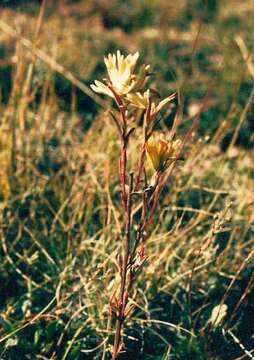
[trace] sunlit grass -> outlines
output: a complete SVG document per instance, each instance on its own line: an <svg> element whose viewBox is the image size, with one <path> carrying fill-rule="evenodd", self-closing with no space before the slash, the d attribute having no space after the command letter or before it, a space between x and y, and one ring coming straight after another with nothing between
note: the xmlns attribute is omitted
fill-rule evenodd
<svg viewBox="0 0 254 360"><path fill-rule="evenodd" d="M146 245L147 260L129 301L136 306L132 316L127 320L124 335L127 351L122 359L248 359L253 357L253 248L254 200L252 132L252 60L245 51L252 53L249 27L248 2L242 7L234 1L222 7L214 19L202 25L200 36L195 47L198 24L195 8L190 19L184 3L170 15L174 25L165 21L167 6L155 0L150 5L158 11L150 19L151 23L123 31L100 22L107 14L105 8L99 11L92 2L82 27L74 15L61 17L55 12L38 20L38 8L32 16L14 9L1 10L1 42L6 50L1 64L1 74L11 77L10 93L7 87L9 79L1 77L2 94L0 138L1 200L0 357L4 359L93 359L110 358L107 345L113 342L114 331L108 320L108 305L112 290L117 284L118 263L116 259L121 247L122 215L120 189L117 175L118 141L114 124L106 110L110 103L93 95L88 85L94 80L103 78L103 55L120 47L125 53L139 51L141 58L155 65L154 87L163 98L173 91L177 91L179 103L166 111L160 123L163 133L171 127L177 108L183 111L178 131L181 138L197 117L200 121L187 147L185 156L164 189L155 220ZM130 146L131 164L137 163L138 145L142 130L138 126ZM219 308L227 311L220 321L210 320ZM137 12L129 15L135 19L140 10L137 6ZM162 29L159 25L158 18L164 20ZM54 34L47 29L54 27Z"/></svg>

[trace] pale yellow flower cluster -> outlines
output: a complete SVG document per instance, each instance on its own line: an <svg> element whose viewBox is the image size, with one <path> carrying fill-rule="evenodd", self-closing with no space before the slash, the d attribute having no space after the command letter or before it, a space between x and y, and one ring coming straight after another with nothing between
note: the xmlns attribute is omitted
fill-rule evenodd
<svg viewBox="0 0 254 360"><path fill-rule="evenodd" d="M139 70L138 74L134 73L137 61L139 57L139 53L137 51L134 55L130 54L125 58L118 49L117 54L110 54L106 57L104 59L105 64L107 69L109 80L106 84L97 80L91 86L93 91L115 98L114 92L119 96L124 96L128 94L133 91L138 91L143 87L150 70L150 65L142 65ZM113 93L112 88L114 91Z"/></svg>
<svg viewBox="0 0 254 360"><path fill-rule="evenodd" d="M104 59L108 74L108 80L104 83L97 80L90 86L94 91L114 98L119 97L123 100L125 104L129 104L130 106L145 110L150 108L149 119L153 120L162 109L171 101L175 98L175 94L169 96L157 103L152 100L150 92L150 89L144 91L144 86L150 70L150 65L142 65L139 70L138 74L134 73L137 61L140 53L130 54L125 58L118 49L117 54L110 54L106 57ZM181 147L181 140L166 140L162 135L156 136L152 135L145 145L147 156L151 164L155 171L164 171L177 157Z"/></svg>
<svg viewBox="0 0 254 360"><path fill-rule="evenodd" d="M126 96L131 105L138 108L143 109L147 109L151 100L150 93L150 89L149 89L142 94L139 92L128 94ZM152 119L153 118L161 111L164 106L175 98L175 94L173 94L158 103L157 106L152 100L151 105L150 118Z"/></svg>
<svg viewBox="0 0 254 360"><path fill-rule="evenodd" d="M130 105L142 109L147 109L150 101L150 89L142 93L140 91L144 86L146 79L149 75L150 65L142 65L138 74L134 74L137 61L140 53L130 54L125 58L118 49L117 54L109 54L104 60L107 70L109 79L109 83L104 83L97 80L90 86L94 91L114 98L115 96L114 92L119 96L125 96ZM167 103L175 97L171 95L158 103L157 105L153 102L151 102L151 118L155 117Z"/></svg>
<svg viewBox="0 0 254 360"><path fill-rule="evenodd" d="M146 150L149 161L154 170L159 171L163 171L167 169L170 164L175 161L180 151L182 143L181 140L168 140L161 134L157 136L153 135L146 144Z"/></svg>
<svg viewBox="0 0 254 360"><path fill-rule="evenodd" d="M117 54L109 54L108 57L105 57L104 60L108 73L110 84L113 88L116 93L120 96L125 95L131 91L134 87L136 83L136 78L134 74L133 74L139 54L137 51L134 55L130 54L125 58L118 49ZM107 95L114 98L114 95L109 86L108 86L101 82L96 80L95 85L91 85L91 87L95 92Z"/></svg>

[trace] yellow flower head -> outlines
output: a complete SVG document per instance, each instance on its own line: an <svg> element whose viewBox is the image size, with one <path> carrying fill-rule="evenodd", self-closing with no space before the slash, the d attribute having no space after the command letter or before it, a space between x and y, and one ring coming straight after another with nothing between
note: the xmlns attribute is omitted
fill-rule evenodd
<svg viewBox="0 0 254 360"><path fill-rule="evenodd" d="M132 105L135 107L142 109L147 109L149 104L150 95L150 91L149 89L143 93L143 96L140 92L127 94L127 96L126 96L131 105Z"/></svg>
<svg viewBox="0 0 254 360"><path fill-rule="evenodd" d="M152 136L146 144L146 153L149 161L153 168L157 171L164 171L176 158L179 152L181 145L181 140L166 140L162 134L158 137Z"/></svg>
<svg viewBox="0 0 254 360"><path fill-rule="evenodd" d="M143 109L147 109L149 105L150 97L150 91L149 89L142 94L140 92L127 94L127 98L131 105L138 108ZM151 112L150 114L151 118L155 117L167 103L171 101L175 98L175 94L173 94L158 103L157 105L153 102L151 102Z"/></svg>
<svg viewBox="0 0 254 360"><path fill-rule="evenodd" d="M139 54L137 51L134 55L130 54L125 58L118 49L117 54L110 54L106 57L104 59L105 64L107 68L109 79L112 86L118 95L124 95L131 91L134 87L136 83L135 76L133 73L135 66L139 56ZM95 92L105 94L109 96L114 97L114 96L110 88L101 82L96 80L94 85L92 83L91 87Z"/></svg>

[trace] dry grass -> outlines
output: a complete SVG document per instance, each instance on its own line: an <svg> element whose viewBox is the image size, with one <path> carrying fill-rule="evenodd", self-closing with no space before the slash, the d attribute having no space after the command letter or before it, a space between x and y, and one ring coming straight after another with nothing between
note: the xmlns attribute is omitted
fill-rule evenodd
<svg viewBox="0 0 254 360"><path fill-rule="evenodd" d="M150 32L142 28L131 34L113 28L102 35L103 26L99 17L90 15L86 27L96 24L92 30L82 37L84 48L80 47L80 24L73 17L60 19L56 14L42 20L11 10L2 10L0 39L9 51L1 67L11 66L12 85L8 100L1 105L0 149L1 185L1 265L0 286L1 296L0 341L1 359L94 359L109 358L107 340L112 343L113 333L108 320L108 304L112 290L117 284L117 254L121 245L119 241L122 221L118 178L116 174L117 136L113 123L103 109L89 115L90 100L86 97L84 117L78 106L78 89L87 95L94 97L87 86L108 45L100 44L123 41L126 51L143 50L151 63L160 64L162 60L156 60L156 52L147 38L153 36L156 42L162 35L157 27ZM202 126L204 118L215 105L203 106L204 97L190 96L190 86L197 92L196 81L214 83L213 75L201 71L194 59L192 72L188 73L182 65L178 67L176 58L189 52L197 31L195 20L188 31L168 28L164 41L187 43L176 55L172 64L177 80L170 80L170 87L188 98L180 130L183 134L192 121L190 103L198 105L202 131L196 130L186 150L185 161L178 165L164 192L156 220L147 244L148 261L131 297L135 310L125 329L127 352L122 359L253 359L253 337L253 269L254 215L253 148L244 149L235 139L253 108L253 90L239 100L238 91L241 82L252 82L251 71L253 65L240 40L241 51L235 46L236 57L230 58L227 47L213 38L214 32L220 32L209 24L206 32L201 32L199 46L215 41L217 46L223 49L214 67L220 66L225 70L218 80L218 99L225 91L222 82L234 84L221 108L212 130L208 129L209 140L204 134ZM227 314L219 326L213 326L209 320L214 306L228 305ZM60 73L61 86L68 84L70 92L62 107L56 83ZM221 151L221 141L231 132L231 144L226 151ZM240 8L244 17L249 6L246 0L246 6L231 7L232 12ZM61 37L63 24L74 32ZM134 141L131 151L135 163L137 145ZM37 28L38 34L32 37L29 28ZM95 98L104 108L109 104ZM164 70L170 66L165 62L160 69ZM220 17L230 16L224 9ZM18 23L16 36L13 20ZM168 126L166 113L163 125ZM230 75L232 64L236 72ZM187 86L181 89L185 79ZM215 92L212 85L212 101Z"/></svg>

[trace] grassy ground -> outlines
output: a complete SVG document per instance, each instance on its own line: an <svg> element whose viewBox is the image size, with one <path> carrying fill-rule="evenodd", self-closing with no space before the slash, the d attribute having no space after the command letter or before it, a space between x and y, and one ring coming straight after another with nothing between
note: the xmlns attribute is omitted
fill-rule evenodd
<svg viewBox="0 0 254 360"><path fill-rule="evenodd" d="M161 125L164 130L171 127L177 108L182 110L183 118L179 131L182 136L190 126L195 115L199 114L199 126L186 150L185 159L176 169L165 190L151 235L147 242L146 250L149 257L132 295L132 300L136 307L125 328L126 353L121 358L130 360L195 359L237 360L254 358L254 274L253 270L254 216L253 84L254 66L250 54L254 54L253 39L253 0L205 1L201 0L172 2L167 0L129 1L84 0L80 1L48 1L44 14L39 15L40 7L37 1L0 1L0 80L1 84L0 163L0 219L1 223L0 274L0 359L16 360L31 359L71 360L94 359L111 359L107 350L113 339L113 330L108 323L108 302L116 283L117 259L120 243L122 216L117 173L117 134L105 110L111 104L91 93L89 84L106 76L102 56L119 48L126 54L139 50L141 60L152 65L154 73L153 87L164 97L176 90L179 95L179 103L164 115ZM220 324L210 321L213 309L225 304L228 309ZM136 143L130 151L135 163Z"/></svg>

